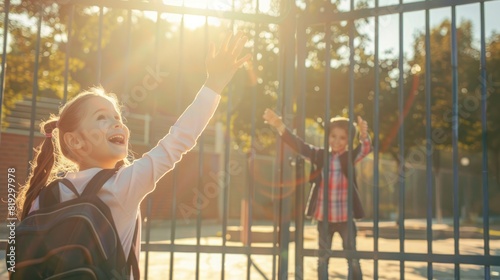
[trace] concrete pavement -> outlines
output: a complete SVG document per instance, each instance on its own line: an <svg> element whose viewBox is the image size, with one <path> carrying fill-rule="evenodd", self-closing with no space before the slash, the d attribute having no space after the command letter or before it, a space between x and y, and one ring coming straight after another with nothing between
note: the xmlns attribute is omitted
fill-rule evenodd
<svg viewBox="0 0 500 280"><path fill-rule="evenodd" d="M425 226L425 221L419 220L409 220L404 222L406 230L405 253L427 253L427 246ZM460 255L484 255L481 227L463 227L460 242ZM453 227L447 224L433 225L433 240L432 245L434 254L454 254ZM174 253L174 279L196 279L196 253ZM163 253L151 252L149 256L148 279L168 279L170 271L170 253ZM378 243L380 252L399 252L399 239L397 239L397 225L393 222L383 222L379 224L380 231ZM221 254L200 254L200 270L199 279L221 279ZM226 255L225 270L225 279L247 279L247 256L234 255ZM253 255L250 275L250 279L273 279L273 260L272 256ZM357 240L357 248L361 251L374 251L373 222L358 222L359 234ZM221 245L221 240L220 236L221 228L220 224L215 223L202 225L202 236L200 240L201 245ZM378 261L378 279L400 279L400 263L396 261ZM405 271L404 278L410 280L427 279L427 263L417 262L404 262ZM192 225L176 225L176 244L196 244L195 229ZM264 242L266 238L272 240L272 227L268 225L257 225L251 228L255 232L251 240L264 241L251 244L255 247L271 247L270 243ZM347 279L347 264L345 259L330 259L330 279ZM485 279L484 267L476 265L460 265L460 279ZM154 225L151 236L152 242L168 242L170 234L169 222L159 222ZM453 264L433 263L433 279L455 279ZM304 235L304 248L311 249L317 249L317 234L315 225L306 225ZM490 245L490 255L500 255L500 226L492 225ZM304 262L304 268L303 279L316 280L316 257L305 257ZM239 240L240 228L233 223L228 229L228 246L244 246ZM364 279L374 279L374 262L370 260L361 260ZM291 242L289 252L289 279L295 279L295 266L294 261L295 243ZM500 264L491 268L490 275L491 279L500 279ZM333 243L333 250L341 250L341 238L336 234ZM144 261L145 251L141 258L141 268L144 272ZM276 264L274 271L278 269Z"/></svg>

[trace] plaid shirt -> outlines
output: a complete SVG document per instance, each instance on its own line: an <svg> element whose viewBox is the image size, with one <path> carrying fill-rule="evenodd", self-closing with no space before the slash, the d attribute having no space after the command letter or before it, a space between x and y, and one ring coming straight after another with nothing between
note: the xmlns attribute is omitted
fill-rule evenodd
<svg viewBox="0 0 500 280"><path fill-rule="evenodd" d="M329 216L327 221L331 222L346 222L348 218L348 190L349 182L347 177L342 173L339 157L342 153L332 153L330 157L329 188L329 194L328 203L329 207L328 212ZM358 162L368 155L371 151L371 140L367 136L364 140L360 141L361 148L355 158L354 164ZM314 219L321 221L323 221L323 199L324 181L322 181L320 186L316 211L314 214Z"/></svg>

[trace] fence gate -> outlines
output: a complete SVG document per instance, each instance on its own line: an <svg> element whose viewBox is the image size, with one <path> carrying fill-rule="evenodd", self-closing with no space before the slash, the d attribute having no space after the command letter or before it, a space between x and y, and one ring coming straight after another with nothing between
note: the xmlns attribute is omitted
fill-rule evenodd
<svg viewBox="0 0 500 280"><path fill-rule="evenodd" d="M302 216L307 193L309 164L285 146L261 118L264 108L274 108L297 135L318 146L329 146L321 125L335 115L348 116L352 123L359 114L368 120L373 147L371 156L349 171L349 196L356 176L368 217L358 222L358 246L356 251L343 250L334 243L329 275L346 279L345 259L361 259L365 277L376 279L415 279L415 274L424 279L440 279L442 269L454 268L448 277L470 279L467 270L473 270L486 279L499 277L500 247L491 236L490 224L494 219L489 197L498 193L497 181L492 179L488 155L491 148L488 124L497 115L486 106L498 99L497 72L488 72L487 63L493 68L500 60L494 32L499 22L490 11L500 8L500 1L448 0L417 1L389 0L294 1L280 0L188 0L168 1L86 0L22 1L4 0L2 9L1 138L2 170L15 167L19 183L26 178L33 149L39 141L38 123L79 91L93 85L100 85L119 96L131 133L132 150L138 156L152 148L189 104L205 78L204 62L209 42L220 43L223 32L241 30L250 38L245 50L253 54L253 60L239 71L224 93L217 113L195 148L168 174L158 182L157 189L144 200L142 207L143 223L141 266L143 279L316 279L316 264L318 253L316 225ZM479 253L469 253L463 230L466 221L480 230ZM449 251L442 252L436 230L436 225L449 225ZM461 17L471 17L471 25L461 22ZM387 233L392 230L395 234L389 243ZM411 241L420 232L418 244ZM1 189L0 194L6 197L7 190ZM352 218L351 204L347 215Z"/></svg>
<svg viewBox="0 0 500 280"><path fill-rule="evenodd" d="M319 116L323 121L340 114L355 122L358 115L367 120L373 132L373 155L366 167L357 169L364 174L356 176L349 164L350 187L355 175L362 194L368 195L364 201L369 213L370 243L358 243L357 251L334 250L329 253L335 258L362 259L364 276L375 279L488 279L498 277L498 250L492 241L490 223L498 213L491 213L489 194L493 183L488 166L489 137L494 137L487 126L492 116L486 105L494 101L489 94L497 91L493 75L489 72L491 44L491 39L486 37L498 20L493 20L487 11L497 5L499 1L331 1L319 4L298 17L296 30L297 74L293 88L284 92L295 92L295 97L284 94L283 108L290 123L295 123L298 135L307 139L306 117ZM299 239L296 245L295 274L297 280L307 276L303 274L304 258L317 256L317 247L312 249L302 246ZM479 227L478 250L474 253L465 249L471 236L464 226L469 223ZM441 223L449 226L448 244L444 250L436 233ZM474 71L467 75L463 70L472 66L466 62L471 53L467 54L462 43L474 49ZM380 168L389 153L394 157L395 169ZM482 201L476 204L478 215L471 217L470 201L474 192L475 199ZM471 142L464 141L464 135L474 135L475 154L468 153ZM388 194L394 194L392 201L393 209L386 218ZM303 228L304 221L300 215L296 217L296 228ZM473 119L477 129L471 129L463 121ZM303 166L297 163L297 177L302 179ZM302 203L305 197L297 191L297 201ZM358 230L366 226L362 220L358 225ZM465 82L468 76L474 79L473 83ZM324 136L323 145L328 146L328 138ZM352 205L349 205L349 217L352 217ZM415 203L419 198L422 205L415 207ZM395 238L394 242L388 243L386 238ZM476 106L465 106L470 100ZM438 102L445 102L447 106L439 106ZM393 226L387 226L387 217ZM347 196L352 197L352 187ZM329 164L325 163L325 175ZM415 274L417 265L421 270ZM468 41L465 36L474 37Z"/></svg>

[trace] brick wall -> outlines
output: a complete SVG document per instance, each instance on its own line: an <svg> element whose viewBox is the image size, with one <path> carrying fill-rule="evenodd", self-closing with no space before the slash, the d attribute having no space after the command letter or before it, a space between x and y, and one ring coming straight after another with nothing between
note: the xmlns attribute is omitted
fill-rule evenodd
<svg viewBox="0 0 500 280"><path fill-rule="evenodd" d="M2 133L0 143L0 199L1 197L0 206L0 217L7 217L8 181L8 177L7 173L9 168L16 168L14 173L16 182L16 188L21 184L25 182L28 174L28 167L29 137L24 135L4 133ZM42 137L35 137L34 141L35 147L42 141Z"/></svg>

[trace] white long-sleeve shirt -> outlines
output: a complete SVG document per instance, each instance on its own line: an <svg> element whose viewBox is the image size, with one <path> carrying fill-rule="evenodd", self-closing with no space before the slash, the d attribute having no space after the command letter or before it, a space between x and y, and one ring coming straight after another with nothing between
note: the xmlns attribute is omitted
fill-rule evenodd
<svg viewBox="0 0 500 280"><path fill-rule="evenodd" d="M175 164L181 160L182 156L194 147L198 138L201 134L214 114L220 100L220 95L206 87L202 87L193 101L170 129L169 133L159 141L155 147L128 166L120 168L117 173L106 182L98 195L110 208L126 257L130 250L137 217L140 216L140 203L147 195L154 190L157 182L168 172L174 168ZM92 168L78 172L68 173L65 178L71 181L79 193L83 192L85 186L93 176L99 172L102 168ZM72 192L60 184L61 201L66 201L76 197ZM136 246L136 255L138 260L140 255L141 223L139 224L138 236ZM33 203L30 212L39 209L38 197Z"/></svg>

